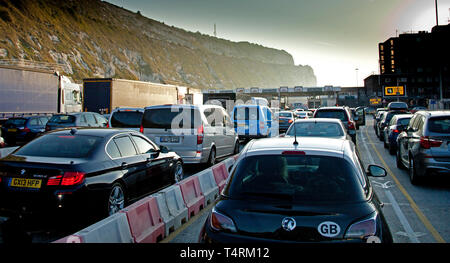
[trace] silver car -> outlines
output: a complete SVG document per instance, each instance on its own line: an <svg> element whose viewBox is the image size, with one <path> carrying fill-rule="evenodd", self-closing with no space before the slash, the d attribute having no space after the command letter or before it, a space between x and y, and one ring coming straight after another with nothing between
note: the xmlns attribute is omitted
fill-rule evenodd
<svg viewBox="0 0 450 263"><path fill-rule="evenodd" d="M163 145L180 155L184 163L189 164L194 164L207 163L209 166L215 164L217 158L219 158L239 153L239 141L230 118L228 114L223 107L215 105L161 105L146 107L145 109L141 127L141 132L150 139L159 145Z"/></svg>
<svg viewBox="0 0 450 263"><path fill-rule="evenodd" d="M450 174L450 111L420 111L415 113L409 123L407 129L400 134L397 139L398 150L397 151L397 167L402 168L408 167L409 171L410 179L413 184L419 184L424 177L434 174Z"/></svg>
<svg viewBox="0 0 450 263"><path fill-rule="evenodd" d="M306 119L296 120L289 128L286 133L285 137L292 136L296 135L300 137L322 137L342 139L347 139L351 140L351 137L347 133L342 123L339 119L321 118L315 118L311 119Z"/></svg>

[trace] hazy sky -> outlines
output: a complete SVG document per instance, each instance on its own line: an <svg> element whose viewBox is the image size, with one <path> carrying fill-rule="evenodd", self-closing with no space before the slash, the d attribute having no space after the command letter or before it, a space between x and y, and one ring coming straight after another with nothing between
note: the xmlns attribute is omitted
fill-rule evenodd
<svg viewBox="0 0 450 263"><path fill-rule="evenodd" d="M109 0L107 1L135 12L139 10L146 17L193 32L199 31L204 34L213 35L215 23L217 27L217 37L235 41L245 41L287 51L292 55L296 64L312 66L317 77L318 85L350 86L363 85L363 79L373 73L378 74L378 43L396 35L408 31L429 31L436 24L435 9L435 0ZM450 8L450 0L438 0L439 16L439 25L449 24Z"/></svg>

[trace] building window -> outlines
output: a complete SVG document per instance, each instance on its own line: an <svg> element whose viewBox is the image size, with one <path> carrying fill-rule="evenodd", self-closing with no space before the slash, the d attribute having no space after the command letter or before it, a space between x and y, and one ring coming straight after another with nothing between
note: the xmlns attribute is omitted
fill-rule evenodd
<svg viewBox="0 0 450 263"><path fill-rule="evenodd" d="M383 51L384 50L384 46L382 45L380 45L380 51Z"/></svg>
<svg viewBox="0 0 450 263"><path fill-rule="evenodd" d="M394 50L391 50L391 54L393 57L394 53Z"/></svg>
<svg viewBox="0 0 450 263"><path fill-rule="evenodd" d="M394 40L390 40L390 45L393 46L394 44Z"/></svg>

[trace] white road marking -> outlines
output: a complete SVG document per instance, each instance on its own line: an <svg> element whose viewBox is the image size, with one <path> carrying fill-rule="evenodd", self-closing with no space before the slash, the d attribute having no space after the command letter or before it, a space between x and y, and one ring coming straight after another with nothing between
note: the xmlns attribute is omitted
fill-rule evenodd
<svg viewBox="0 0 450 263"><path fill-rule="evenodd" d="M375 181L370 181L376 185L381 186L384 190L385 188L385 193L393 207L395 213L403 227L406 232L406 233L406 234L412 243L420 243L420 242L417 237L418 237L412 228L401 209L396 200L390 191L386 189L396 186L394 185L387 185L392 182L388 180L385 184ZM360 134L362 139L363 143L362 143L367 153L369 160L371 164L375 164L373 157L371 153L368 148L365 137L364 136L363 130L361 130ZM363 126L362 129L366 129L368 127ZM405 233L405 232L401 232L401 233Z"/></svg>

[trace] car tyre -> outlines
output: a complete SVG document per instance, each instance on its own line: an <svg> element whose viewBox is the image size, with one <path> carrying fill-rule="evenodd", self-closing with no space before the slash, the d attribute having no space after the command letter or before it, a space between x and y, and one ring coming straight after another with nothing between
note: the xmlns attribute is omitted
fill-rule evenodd
<svg viewBox="0 0 450 263"><path fill-rule="evenodd" d="M215 147L212 147L210 153L209 160L208 158L208 163L207 163L209 167L215 165L216 163L216 152Z"/></svg>
<svg viewBox="0 0 450 263"><path fill-rule="evenodd" d="M107 215L109 216L118 212L123 209L126 205L126 198L124 188L121 183L114 183L112 187L110 191L109 190L107 205Z"/></svg>
<svg viewBox="0 0 450 263"><path fill-rule="evenodd" d="M236 141L235 144L233 155L239 154L239 150L240 146L239 141Z"/></svg>
<svg viewBox="0 0 450 263"><path fill-rule="evenodd" d="M174 167L174 182L177 183L183 180L184 178L184 171L182 163L179 161L177 161Z"/></svg>
<svg viewBox="0 0 450 263"><path fill-rule="evenodd" d="M404 170L406 168L403 164L401 158L401 154L400 149L401 148L397 149L396 154L396 162L397 168L402 169L400 170Z"/></svg>
<svg viewBox="0 0 450 263"><path fill-rule="evenodd" d="M413 185L418 185L420 183L420 179L418 178L416 164L413 157L410 157L409 166L409 172L410 180Z"/></svg>

